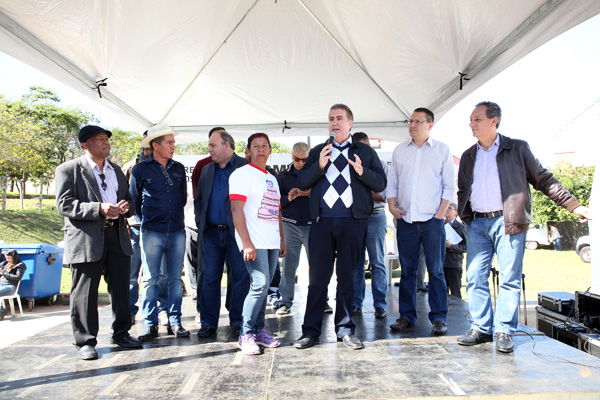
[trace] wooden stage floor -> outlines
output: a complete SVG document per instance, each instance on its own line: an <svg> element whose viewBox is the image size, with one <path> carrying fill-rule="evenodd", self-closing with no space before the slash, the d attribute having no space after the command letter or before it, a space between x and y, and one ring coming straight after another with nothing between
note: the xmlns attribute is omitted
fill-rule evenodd
<svg viewBox="0 0 600 400"><path fill-rule="evenodd" d="M388 318L380 320L375 319L368 286L363 315L355 317L357 336L364 341L365 349L354 352L337 341L333 328L333 315L325 315L320 345L300 351L290 345L301 333L305 293L297 292L297 302L288 316L276 316L270 306L267 311L267 328L281 339L282 347L275 349L267 349L259 356L243 356L236 346L237 339L232 334L223 308L217 337L199 340L196 334L199 327L194 321L195 307L190 298L183 298L184 326L192 332L192 337L179 339L166 335L166 329L161 326L159 338L138 350L124 350L109 344L111 314L110 307L102 307L97 362L77 360L69 323L64 323L0 350L1 359L0 399L81 399L104 398L138 399L187 398L216 399L300 399L453 398L486 399L494 398L589 399L600 399L600 359L548 338L523 324L515 337L515 352L511 354L497 353L493 342L471 347L459 346L455 339L469 329L467 302L449 296L448 335L440 337L431 337L431 325L427 318L427 294L418 294L419 320L411 333L393 334L388 327L397 317L397 287L390 287L388 294ZM131 331L131 335L138 336L144 327L139 320Z"/></svg>

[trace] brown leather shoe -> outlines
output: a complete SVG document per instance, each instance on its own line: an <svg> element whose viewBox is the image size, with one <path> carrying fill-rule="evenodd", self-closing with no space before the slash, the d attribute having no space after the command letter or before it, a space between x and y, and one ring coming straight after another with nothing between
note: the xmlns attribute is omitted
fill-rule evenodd
<svg viewBox="0 0 600 400"><path fill-rule="evenodd" d="M390 325L391 330L400 332L408 329L414 327L414 323L411 323L407 321L407 320L403 318L398 318L394 324Z"/></svg>
<svg viewBox="0 0 600 400"><path fill-rule="evenodd" d="M443 335L447 333L447 324L444 322L437 320L433 322L433 326L432 333L435 335Z"/></svg>

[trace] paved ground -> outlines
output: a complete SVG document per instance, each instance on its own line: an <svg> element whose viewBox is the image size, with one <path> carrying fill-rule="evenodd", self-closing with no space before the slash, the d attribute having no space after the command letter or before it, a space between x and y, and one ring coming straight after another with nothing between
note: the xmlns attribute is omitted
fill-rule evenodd
<svg viewBox="0 0 600 400"><path fill-rule="evenodd" d="M509 355L497 353L493 342L470 348L457 345L456 338L469 328L466 303L456 298L449 298L448 335L439 338L431 335L431 325L427 318L427 294L418 294L419 319L413 331L401 334L393 333L387 328L397 317L397 287L388 293L388 319L376 320L369 295L362 315L355 318L357 334L365 343L365 350L351 351L335 339L332 315L325 315L320 344L310 349L297 350L289 344L301 334L305 293L298 292L292 314L280 318L268 309L267 328L280 338L282 346L276 349L267 349L260 356L243 356L236 347L237 338L233 336L223 308L218 334L214 337L200 340L196 337L197 325L193 322L194 306L188 297L184 301L184 325L192 331L192 338L176 339L160 329L160 337L140 350L125 351L109 344L111 315L110 308L102 307L98 351L101 359L90 363L76 359L66 306L35 306L33 314L0 322L2 342L8 336L29 335L25 323L35 326L39 333L15 341L1 350L2 368L5 373L0 386L0 398L50 398L73 399L103 398L146 399L158 398L257 399L305 398L318 399L347 398L399 398L468 396L472 398L560 398L577 399L600 398L600 360L548 338L522 324L515 338L516 351ZM132 328L131 334L139 335L144 327L139 323Z"/></svg>

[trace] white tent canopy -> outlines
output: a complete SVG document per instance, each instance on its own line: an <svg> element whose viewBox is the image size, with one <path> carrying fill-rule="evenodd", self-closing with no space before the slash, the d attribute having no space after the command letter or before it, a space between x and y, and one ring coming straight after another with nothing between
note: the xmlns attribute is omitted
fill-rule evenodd
<svg viewBox="0 0 600 400"><path fill-rule="evenodd" d="M366 130L371 137L400 141L406 134L406 122L414 108L422 106L432 109L438 119L468 94L513 63L554 37L600 12L600 0L380 0L376 1L358 0L130 0L36 0L26 1L0 0L0 50L43 71L97 100L134 123L141 131L155 124L166 123L181 131L187 140L205 140L207 131L215 125L224 126L235 135L247 136L249 130L278 135L326 135L328 107L337 102L348 104L355 113L355 129ZM100 86L101 99L96 89L97 81L104 80L105 86Z"/></svg>

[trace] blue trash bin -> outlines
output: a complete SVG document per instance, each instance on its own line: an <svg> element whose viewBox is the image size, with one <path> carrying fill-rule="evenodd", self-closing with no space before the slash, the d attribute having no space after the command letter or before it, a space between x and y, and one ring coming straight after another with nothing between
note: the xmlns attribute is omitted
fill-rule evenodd
<svg viewBox="0 0 600 400"><path fill-rule="evenodd" d="M60 291L63 263L63 257L64 249L55 245L47 244L0 244L3 253L10 249L16 250L27 268L21 281L19 289L19 295L29 300L29 310L33 308L35 299L48 297L52 297L51 302L55 300Z"/></svg>

